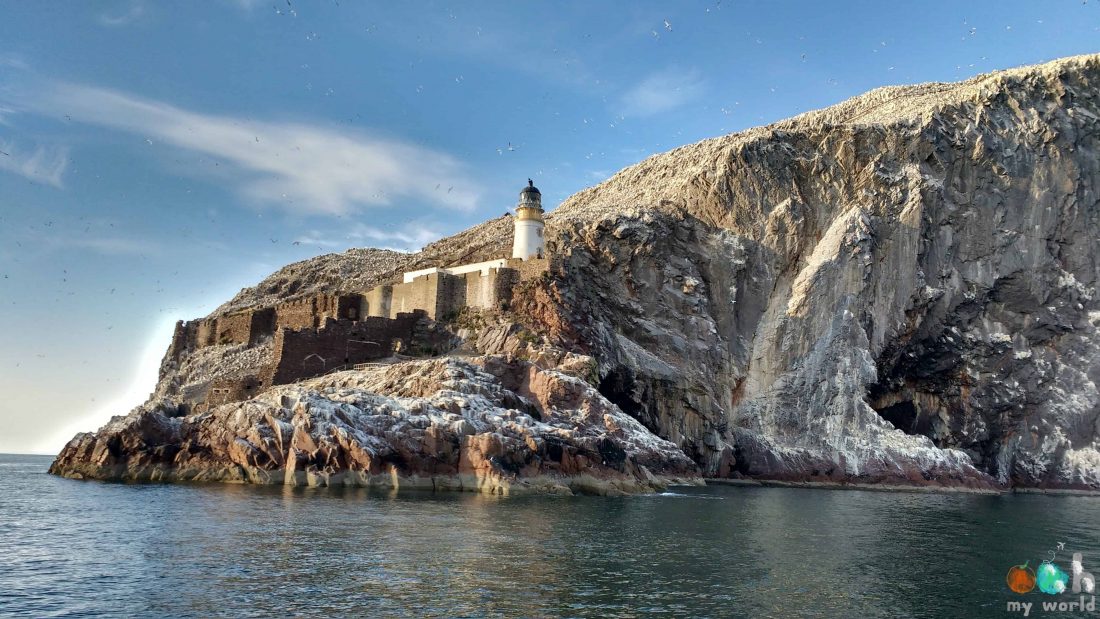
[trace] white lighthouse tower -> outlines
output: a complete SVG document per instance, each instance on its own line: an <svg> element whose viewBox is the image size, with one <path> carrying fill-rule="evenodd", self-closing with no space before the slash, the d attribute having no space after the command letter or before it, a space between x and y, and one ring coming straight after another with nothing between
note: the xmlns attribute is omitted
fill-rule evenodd
<svg viewBox="0 0 1100 619"><path fill-rule="evenodd" d="M512 257L526 260L532 258L542 258L544 254L544 242L543 231L544 225L540 191L533 184L532 180L528 178L528 186L521 191L519 204L517 204L514 225L514 240Z"/></svg>

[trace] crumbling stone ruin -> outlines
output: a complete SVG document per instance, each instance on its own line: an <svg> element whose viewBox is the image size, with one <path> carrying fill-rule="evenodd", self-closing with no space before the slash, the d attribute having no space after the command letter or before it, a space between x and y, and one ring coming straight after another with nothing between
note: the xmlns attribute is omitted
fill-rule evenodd
<svg viewBox="0 0 1100 619"><path fill-rule="evenodd" d="M548 269L543 232L541 194L532 182L521 192L512 257L450 267L434 267L401 274L401 281L386 282L369 290L314 295L265 307L255 307L213 317L177 323L169 355L177 360L204 347L231 345L259 346L270 343L270 360L261 370L234 377L219 378L184 393L184 406L193 411L203 411L224 403L246 400L271 387L391 357L404 351L439 352L439 341L425 323L455 317L465 308L492 309L509 305L515 285L538 277Z"/></svg>
<svg viewBox="0 0 1100 619"><path fill-rule="evenodd" d="M426 316L422 310L411 312L397 314L394 318L369 317L363 320L336 320L329 318L321 328L280 329L274 340L274 359L261 378L264 385L284 384L339 369L348 369L352 365L386 358L406 349L416 338L416 325Z"/></svg>

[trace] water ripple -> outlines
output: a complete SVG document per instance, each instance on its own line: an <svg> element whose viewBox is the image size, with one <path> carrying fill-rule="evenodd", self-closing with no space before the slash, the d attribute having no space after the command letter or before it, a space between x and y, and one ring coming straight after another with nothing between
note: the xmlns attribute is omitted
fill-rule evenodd
<svg viewBox="0 0 1100 619"><path fill-rule="evenodd" d="M648 497L488 497L466 494L375 493L360 489L313 489L219 485L129 485L65 480L42 474L50 459L0 455L0 592L0 616L140 617L395 616L438 617L646 616L877 617L1004 616L1005 601L1012 599L1002 583L1008 566L1043 559L1059 540L1067 544L1060 561L1076 550L1100 568L1100 499L1088 497L938 495L816 491L775 488L687 488Z"/></svg>

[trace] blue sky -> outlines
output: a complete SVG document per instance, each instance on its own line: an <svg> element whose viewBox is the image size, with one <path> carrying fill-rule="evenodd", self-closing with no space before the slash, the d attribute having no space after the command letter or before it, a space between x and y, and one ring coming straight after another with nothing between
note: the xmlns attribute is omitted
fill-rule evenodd
<svg viewBox="0 0 1100 619"><path fill-rule="evenodd" d="M146 399L175 321L204 315L233 294L289 262L351 247L374 246L410 250L508 210L528 177L534 178L549 206L656 152L820 108L881 85L962 79L986 71L1100 50L1100 0L1056 2L768 2L374 3L292 0L192 2L113 1L78 3L0 1L0 389L0 452L56 452L75 431L90 430Z"/></svg>

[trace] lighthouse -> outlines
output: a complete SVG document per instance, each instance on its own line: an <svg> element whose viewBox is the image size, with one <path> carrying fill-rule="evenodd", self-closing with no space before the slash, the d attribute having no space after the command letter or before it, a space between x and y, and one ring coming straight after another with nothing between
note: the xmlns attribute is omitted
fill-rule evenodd
<svg viewBox="0 0 1100 619"><path fill-rule="evenodd" d="M533 184L532 180L528 178L528 185L520 193L520 200L516 207L516 215L514 221L514 239L512 257L526 260L532 258L542 258L544 254L544 242L543 231L544 225L540 191Z"/></svg>

